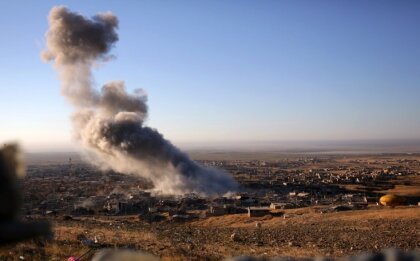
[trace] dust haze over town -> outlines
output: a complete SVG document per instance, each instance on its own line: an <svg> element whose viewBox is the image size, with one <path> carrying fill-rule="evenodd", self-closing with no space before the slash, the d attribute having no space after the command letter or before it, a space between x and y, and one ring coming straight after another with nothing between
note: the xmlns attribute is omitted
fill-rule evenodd
<svg viewBox="0 0 420 261"><path fill-rule="evenodd" d="M102 3L88 7L84 4L43 3L31 12L27 10L3 23L16 29L15 40L1 44L19 55L6 54L6 61L30 60L19 66L20 75L15 73L14 62L0 62L0 68L8 73L0 84L19 87L2 89L5 98L1 108L11 112L4 116L0 139L4 145L0 151L0 170L2 177L0 224L0 260L243 260L269 260L277 258L299 259L321 257L334 259L383 253L404 260L419 257L420 237L420 80L418 76L420 31L414 24L419 20L420 5L414 2L333 3L304 1L300 3L245 1L241 4L216 2L149 3L132 1L124 4ZM29 46L27 36L36 37L36 48L23 50L19 43ZM10 21L33 19L37 21L27 27ZM19 7L11 3L4 8L15 14ZM19 77L27 70L27 78Z"/></svg>

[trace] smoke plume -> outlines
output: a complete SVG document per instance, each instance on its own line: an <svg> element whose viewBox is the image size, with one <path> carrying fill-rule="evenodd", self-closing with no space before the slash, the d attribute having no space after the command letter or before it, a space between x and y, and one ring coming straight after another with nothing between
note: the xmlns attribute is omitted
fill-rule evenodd
<svg viewBox="0 0 420 261"><path fill-rule="evenodd" d="M46 34L47 50L41 54L46 61L53 61L54 67L58 70L62 84L62 93L73 105L75 109L72 119L76 136L84 147L95 155L95 162L98 166L110 168L121 173L140 175L152 181L156 190L168 194L183 194L192 192L204 195L222 194L237 189L237 184L232 177L223 171L204 167L193 161L185 154L167 140L156 130L143 124L148 114L147 98L144 92L140 89L131 94L126 92L124 82L120 81L110 82L104 85L100 91L95 88L93 82L92 69L96 64L105 62L112 58L109 52L118 40L117 30L118 26L118 18L109 12L95 15L90 19L76 13L71 12L65 7L53 7L49 15L49 28Z"/></svg>

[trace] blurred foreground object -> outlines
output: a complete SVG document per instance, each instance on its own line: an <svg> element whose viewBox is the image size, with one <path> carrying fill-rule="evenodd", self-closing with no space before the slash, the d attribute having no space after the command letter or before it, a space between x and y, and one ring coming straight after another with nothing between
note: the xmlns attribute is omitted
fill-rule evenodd
<svg viewBox="0 0 420 261"><path fill-rule="evenodd" d="M157 261L161 260L157 257L146 253L133 251L129 250L116 250L118 251L110 250L104 250L99 252L93 257L92 261Z"/></svg>
<svg viewBox="0 0 420 261"><path fill-rule="evenodd" d="M379 199L379 203L384 206L389 206L393 207L406 204L406 200L403 197L392 194L388 194L383 196Z"/></svg>
<svg viewBox="0 0 420 261"><path fill-rule="evenodd" d="M404 252L394 249L390 249L375 253L361 254L357 256L353 256L334 259L327 257L305 258L283 257L272 258L260 257L253 257L245 256L226 259L226 261L292 261L299 260L312 261L310 260L319 261L331 261L335 260L346 261L420 261L420 251ZM92 261L155 261L160 260L159 258L145 253L128 250L104 250L99 252L93 257Z"/></svg>
<svg viewBox="0 0 420 261"><path fill-rule="evenodd" d="M286 257L273 258L255 257L250 257L246 256L242 257L236 257L226 260L229 261L288 261L301 260L312 261L310 260L319 261L331 261L335 260L346 261L420 261L420 251L404 252L394 249L387 249L389 250L384 250L380 252L374 253L362 253L356 256L352 256L334 259L327 257L320 257L305 259L300 258Z"/></svg>
<svg viewBox="0 0 420 261"><path fill-rule="evenodd" d="M22 156L17 145L15 143L10 145L4 145L0 150L0 245L8 244L41 236L48 237L52 235L49 224L45 222L27 223L21 222L18 217L22 201L22 197L19 189L18 178L24 176L25 172Z"/></svg>

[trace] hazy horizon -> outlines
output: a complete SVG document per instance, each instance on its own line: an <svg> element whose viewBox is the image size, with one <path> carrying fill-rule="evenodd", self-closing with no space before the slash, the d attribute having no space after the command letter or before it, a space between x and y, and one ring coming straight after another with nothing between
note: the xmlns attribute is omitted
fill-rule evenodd
<svg viewBox="0 0 420 261"><path fill-rule="evenodd" d="M195 151L230 151L247 152L252 151L292 152L348 152L387 153L420 153L420 140L415 140L401 139L399 140L320 140L268 141L242 141L238 142L232 141L204 142L179 142L174 144L182 149L190 152ZM79 146L65 147L55 147L51 145L47 147L35 148L29 149L22 145L23 150L27 153L83 153L83 148Z"/></svg>

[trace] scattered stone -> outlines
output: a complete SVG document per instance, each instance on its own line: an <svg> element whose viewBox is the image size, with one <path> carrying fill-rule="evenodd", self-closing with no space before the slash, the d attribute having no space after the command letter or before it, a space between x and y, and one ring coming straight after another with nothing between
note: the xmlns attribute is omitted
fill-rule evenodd
<svg viewBox="0 0 420 261"><path fill-rule="evenodd" d="M232 233L230 237L231 239L231 240L235 242L239 241L239 235L237 233L233 233L233 235Z"/></svg>

